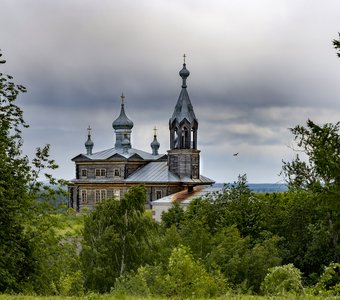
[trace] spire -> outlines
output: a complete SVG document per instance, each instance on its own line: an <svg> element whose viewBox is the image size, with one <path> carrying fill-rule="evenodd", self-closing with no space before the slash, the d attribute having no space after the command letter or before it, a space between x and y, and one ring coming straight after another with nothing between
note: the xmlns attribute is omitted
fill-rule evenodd
<svg viewBox="0 0 340 300"><path fill-rule="evenodd" d="M160 144L157 140L157 130L155 125L154 130L154 138L151 144L150 143L152 150L152 155L156 156L157 154L158 156L158 150L160 146Z"/></svg>
<svg viewBox="0 0 340 300"><path fill-rule="evenodd" d="M89 125L87 129L88 131L88 138L86 142L85 143L85 147L87 151L87 155L92 155L92 151L94 144L92 140L91 139L91 128Z"/></svg>
<svg viewBox="0 0 340 300"><path fill-rule="evenodd" d="M183 58L183 67L181 71L180 70L179 74L182 78L182 88L186 88L187 87L186 82L187 77L191 74L190 73L186 68L186 65L185 60L186 56L184 53Z"/></svg>
<svg viewBox="0 0 340 300"><path fill-rule="evenodd" d="M183 67L179 73L179 74L182 79L182 88L178 99L172 116L169 121L170 137L170 149L197 149L197 137L198 121L196 118L193 107L191 103L187 89L186 80L191 73L186 69L185 55L183 55Z"/></svg>
<svg viewBox="0 0 340 300"><path fill-rule="evenodd" d="M186 68L185 57L186 59L185 53L183 56L184 60L182 69L179 73L182 79L182 89L179 96L174 112L171 118L170 119L170 124L172 124L175 120L177 124L181 123L185 119L191 124L195 121L197 124L197 121L187 90L186 80L190 74L190 73Z"/></svg>
<svg viewBox="0 0 340 300"><path fill-rule="evenodd" d="M118 148L123 148L123 140L124 142L124 148L131 148L131 134L133 126L133 122L127 117L125 112L124 101L125 97L123 93L122 92L121 99L121 109L119 117L115 120L113 121L112 126L114 129L116 136L116 140L115 147Z"/></svg>

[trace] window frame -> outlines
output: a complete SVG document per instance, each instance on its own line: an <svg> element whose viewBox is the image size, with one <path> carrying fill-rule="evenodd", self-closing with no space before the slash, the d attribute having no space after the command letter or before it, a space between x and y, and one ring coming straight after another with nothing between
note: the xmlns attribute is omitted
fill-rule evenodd
<svg viewBox="0 0 340 300"><path fill-rule="evenodd" d="M155 190L155 200L161 199L163 197L163 193L162 190ZM158 193L160 193L160 197L158 197Z"/></svg>
<svg viewBox="0 0 340 300"><path fill-rule="evenodd" d="M121 199L121 190L119 189L114 189L113 192L114 199L119 200Z"/></svg>
<svg viewBox="0 0 340 300"><path fill-rule="evenodd" d="M113 173L114 177L121 177L121 170L118 168L114 168Z"/></svg>
<svg viewBox="0 0 340 300"><path fill-rule="evenodd" d="M99 203L103 202L103 200L107 199L107 190L105 189L96 189L94 195L94 201L95 203Z"/></svg>
<svg viewBox="0 0 340 300"><path fill-rule="evenodd" d="M87 190L85 189L81 189L80 191L81 203L84 204L88 203Z"/></svg>
<svg viewBox="0 0 340 300"><path fill-rule="evenodd" d="M96 168L95 171L95 175L96 179L98 177L102 178L107 176L106 175L107 173L105 168Z"/></svg>

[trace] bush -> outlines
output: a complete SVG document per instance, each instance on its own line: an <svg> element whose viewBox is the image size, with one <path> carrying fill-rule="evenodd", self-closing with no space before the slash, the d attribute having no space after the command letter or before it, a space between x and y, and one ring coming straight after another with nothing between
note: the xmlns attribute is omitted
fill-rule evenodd
<svg viewBox="0 0 340 300"><path fill-rule="evenodd" d="M195 260L189 249L183 246L179 246L172 251L168 264L164 269L162 266L148 266L140 267L135 274L130 274L120 278L116 282L114 292L117 296L131 295L135 296L144 297L152 296L188 298L202 297L205 298L217 296L225 292L227 287L226 282L221 274L212 275L207 272L202 264Z"/></svg>
<svg viewBox="0 0 340 300"><path fill-rule="evenodd" d="M313 289L314 294L325 295L333 295L335 296L340 295L340 263L330 263L330 265L326 267L318 282Z"/></svg>
<svg viewBox="0 0 340 300"><path fill-rule="evenodd" d="M296 294L300 294L303 292L303 288L301 280L301 273L299 269L295 268L293 264L286 264L288 265L279 266L269 269L269 273L265 277L261 287L265 294L276 295L282 295L288 293Z"/></svg>

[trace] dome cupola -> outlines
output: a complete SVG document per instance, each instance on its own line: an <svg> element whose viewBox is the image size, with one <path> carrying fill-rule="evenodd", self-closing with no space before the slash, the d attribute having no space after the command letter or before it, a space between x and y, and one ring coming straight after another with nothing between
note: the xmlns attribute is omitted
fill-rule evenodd
<svg viewBox="0 0 340 300"><path fill-rule="evenodd" d="M115 120L113 121L112 126L114 128L116 136L115 148L131 148L131 134L134 123L127 117L125 112L124 101L125 97L123 93L121 96L121 109L119 117ZM124 141L124 146L123 144Z"/></svg>
<svg viewBox="0 0 340 300"><path fill-rule="evenodd" d="M160 144L157 139L157 133L156 135L157 130L155 126L154 128L154 138L150 145L152 149L152 155L158 155L158 150L160 146Z"/></svg>
<svg viewBox="0 0 340 300"><path fill-rule="evenodd" d="M91 128L89 125L87 129L88 131L88 138L86 142L85 143L85 147L87 151L87 155L92 155L92 152L94 144L92 140L91 139Z"/></svg>
<svg viewBox="0 0 340 300"><path fill-rule="evenodd" d="M124 101L125 97L122 93L121 98L121 109L119 117L115 120L113 121L112 126L115 129L132 129L134 124L133 123L126 115L124 107Z"/></svg>

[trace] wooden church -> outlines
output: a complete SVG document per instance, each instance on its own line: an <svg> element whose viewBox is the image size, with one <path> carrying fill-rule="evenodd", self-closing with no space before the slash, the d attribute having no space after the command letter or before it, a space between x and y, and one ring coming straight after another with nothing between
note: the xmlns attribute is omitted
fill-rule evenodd
<svg viewBox="0 0 340 300"><path fill-rule="evenodd" d="M187 69L184 61L182 70L178 73L182 79L181 91L173 113L169 121L170 147L166 154L158 154L159 145L155 131L151 147L152 151L146 152L132 147L131 142L133 123L127 116L125 111L124 96L122 95L120 116L112 123L116 138L114 147L98 152L93 152L94 143L91 139L91 131L88 127L88 138L85 143L86 153L80 154L73 158L76 174L69 187L70 196L68 205L78 211L84 208L93 209L96 204L107 198L115 197L118 201L129 188L136 185L143 184L147 191L147 204L151 205L153 201L169 195L187 189L190 193L197 185L212 185L214 181L200 174L200 152L197 148L197 140L198 122L188 94L186 81L190 73Z"/></svg>

